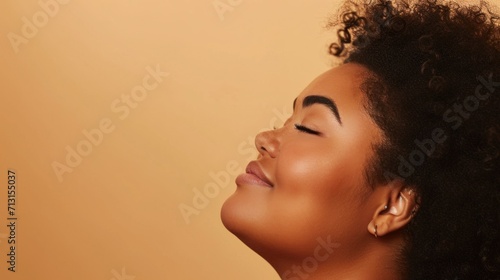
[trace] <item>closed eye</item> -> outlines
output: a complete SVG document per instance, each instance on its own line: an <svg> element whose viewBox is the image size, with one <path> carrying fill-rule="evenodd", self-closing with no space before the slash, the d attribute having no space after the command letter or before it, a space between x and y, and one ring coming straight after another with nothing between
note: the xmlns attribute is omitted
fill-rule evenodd
<svg viewBox="0 0 500 280"><path fill-rule="evenodd" d="M317 131L313 130L302 125L296 124L295 123L295 128L300 131L303 132L314 135L320 135L321 133Z"/></svg>

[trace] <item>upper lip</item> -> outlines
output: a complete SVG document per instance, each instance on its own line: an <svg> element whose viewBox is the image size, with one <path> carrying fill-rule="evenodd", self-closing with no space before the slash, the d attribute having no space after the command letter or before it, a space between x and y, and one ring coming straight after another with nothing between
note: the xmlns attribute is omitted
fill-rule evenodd
<svg viewBox="0 0 500 280"><path fill-rule="evenodd" d="M272 187L274 185L273 184L266 176L262 170L259 164L255 161L251 161L247 166L246 169L246 173L254 175L267 184Z"/></svg>

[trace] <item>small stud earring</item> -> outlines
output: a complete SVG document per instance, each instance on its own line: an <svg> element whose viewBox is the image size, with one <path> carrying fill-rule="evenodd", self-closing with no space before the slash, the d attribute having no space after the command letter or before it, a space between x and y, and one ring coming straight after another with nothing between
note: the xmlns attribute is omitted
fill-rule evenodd
<svg viewBox="0 0 500 280"><path fill-rule="evenodd" d="M376 238L378 238L377 227L377 225L375 225L374 228L374 234Z"/></svg>

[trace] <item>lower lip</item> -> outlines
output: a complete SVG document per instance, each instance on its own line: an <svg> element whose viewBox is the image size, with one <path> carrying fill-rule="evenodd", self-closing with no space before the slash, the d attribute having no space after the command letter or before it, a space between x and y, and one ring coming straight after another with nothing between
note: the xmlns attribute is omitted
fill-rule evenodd
<svg viewBox="0 0 500 280"><path fill-rule="evenodd" d="M265 182L255 175L253 174L245 173L238 176L235 181L238 186L247 185L257 185L267 187L272 187L267 183Z"/></svg>

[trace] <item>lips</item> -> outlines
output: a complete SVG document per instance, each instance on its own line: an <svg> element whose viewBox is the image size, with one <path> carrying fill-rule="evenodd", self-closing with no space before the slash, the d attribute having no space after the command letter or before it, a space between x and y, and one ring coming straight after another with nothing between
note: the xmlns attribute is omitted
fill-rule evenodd
<svg viewBox="0 0 500 280"><path fill-rule="evenodd" d="M236 184L239 185L259 185L269 187L273 187L273 185L271 181L266 177L259 165L256 161L252 161L247 165L246 169L246 173L239 175L236 179Z"/></svg>

